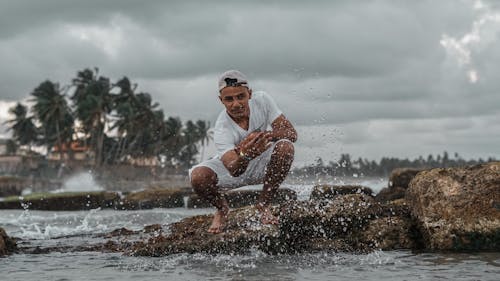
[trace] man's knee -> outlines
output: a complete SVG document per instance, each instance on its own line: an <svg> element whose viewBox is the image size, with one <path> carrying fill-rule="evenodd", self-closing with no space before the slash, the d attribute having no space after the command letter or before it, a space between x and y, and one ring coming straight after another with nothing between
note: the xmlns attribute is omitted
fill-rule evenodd
<svg viewBox="0 0 500 281"><path fill-rule="evenodd" d="M208 186L212 186L217 184L217 176L215 172L211 169L207 167L203 166L199 166L201 167L194 168L191 174L191 184L194 189L207 187Z"/></svg>
<svg viewBox="0 0 500 281"><path fill-rule="evenodd" d="M285 140L279 140L276 144L273 153L279 154L277 155L292 157L294 156L294 145L291 141Z"/></svg>

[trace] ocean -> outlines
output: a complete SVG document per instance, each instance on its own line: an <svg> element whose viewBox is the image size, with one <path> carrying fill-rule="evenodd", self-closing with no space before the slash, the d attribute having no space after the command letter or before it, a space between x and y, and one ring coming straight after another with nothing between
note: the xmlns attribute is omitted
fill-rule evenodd
<svg viewBox="0 0 500 281"><path fill-rule="evenodd" d="M19 280L86 280L142 280L323 280L500 280L500 253L416 253L409 251L376 251L366 254L323 252L311 254L285 255L269 255L253 249L249 254L240 255L179 254L163 257L136 257L115 253L87 252L53 252L41 254L16 254L0 259L0 280L12 281ZM99 209L87 211L62 211L0 210L0 226L4 228L10 236L19 238L19 247L50 247L74 245L91 245L105 242L106 238L101 235L123 227L132 230L142 230L146 225L159 224L165 227L188 216L211 213L214 209L198 209L177 208L128 211L118 211L107 209ZM297 191L300 199L306 199L313 185L304 184L291 184L287 186ZM373 181L363 183L377 191L386 184L381 181Z"/></svg>

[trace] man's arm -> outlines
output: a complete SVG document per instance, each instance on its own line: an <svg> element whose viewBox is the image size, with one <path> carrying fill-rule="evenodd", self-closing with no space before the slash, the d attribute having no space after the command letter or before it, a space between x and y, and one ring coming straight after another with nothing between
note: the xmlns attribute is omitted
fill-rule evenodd
<svg viewBox="0 0 500 281"><path fill-rule="evenodd" d="M297 141L297 133L295 129L289 120L282 114L279 116L272 122L271 127L272 127L272 131L268 131L267 134L269 135L269 139L274 142L279 140L282 139L287 139L293 142Z"/></svg>
<svg viewBox="0 0 500 281"><path fill-rule="evenodd" d="M264 152L269 146L271 144L268 138L266 133L262 132L254 132L249 135L237 145L235 149L227 151L221 158L223 163L233 177L239 176L245 172L247 168L250 161Z"/></svg>
<svg viewBox="0 0 500 281"><path fill-rule="evenodd" d="M282 114L271 123L272 131L260 132L253 132L238 144L236 148L225 153L221 158L224 165L233 177L237 177L244 173L246 170L250 161L264 152L272 144L270 143L283 139L287 139L293 142L297 141L297 133L295 129L288 119Z"/></svg>

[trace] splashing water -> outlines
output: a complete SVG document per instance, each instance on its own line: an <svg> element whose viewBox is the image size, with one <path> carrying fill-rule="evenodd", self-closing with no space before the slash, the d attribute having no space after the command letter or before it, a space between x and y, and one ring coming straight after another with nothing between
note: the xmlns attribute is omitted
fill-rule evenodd
<svg viewBox="0 0 500 281"><path fill-rule="evenodd" d="M62 188L54 191L55 193L60 192L71 192L92 191L102 191L105 189L95 182L95 181L91 173L87 172L83 172L74 175L65 181Z"/></svg>

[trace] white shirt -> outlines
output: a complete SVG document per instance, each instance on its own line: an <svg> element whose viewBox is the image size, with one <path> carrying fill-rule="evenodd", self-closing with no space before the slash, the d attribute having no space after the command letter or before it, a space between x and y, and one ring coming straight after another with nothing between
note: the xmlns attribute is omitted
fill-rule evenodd
<svg viewBox="0 0 500 281"><path fill-rule="evenodd" d="M261 91L253 93L249 101L250 115L249 126L248 130L245 130L238 125L228 114L225 110L220 113L215 124L214 133L214 140L217 152L216 157L220 158L228 151L232 149L247 136L256 130L263 131L270 129L273 121L283 113L277 106L274 100L269 95Z"/></svg>

